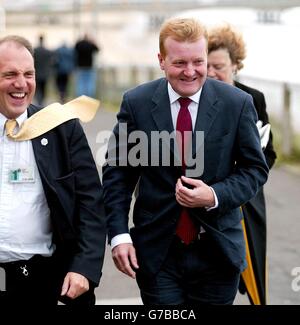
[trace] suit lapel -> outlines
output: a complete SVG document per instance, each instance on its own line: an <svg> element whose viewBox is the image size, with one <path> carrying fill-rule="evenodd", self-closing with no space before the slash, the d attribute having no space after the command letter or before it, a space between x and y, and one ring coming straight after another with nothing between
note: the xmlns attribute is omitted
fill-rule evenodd
<svg viewBox="0 0 300 325"><path fill-rule="evenodd" d="M159 132L166 131L170 134L172 134L172 132L175 137L175 133L173 124L169 97L167 89L167 83L166 79L162 79L159 85L152 98L154 105L151 110L151 114ZM177 161L176 164L178 163L180 166L180 157L177 145L172 145L168 140L163 137L165 144L169 150L174 156ZM176 139L174 139L175 143L176 144Z"/></svg>
<svg viewBox="0 0 300 325"><path fill-rule="evenodd" d="M172 119L170 104L170 100L168 95L167 86L167 81L164 79L162 79L157 89L154 94L152 99L155 105L153 106L151 110L152 116L154 120L159 131L164 131L173 132L174 130Z"/></svg>
<svg viewBox="0 0 300 325"><path fill-rule="evenodd" d="M193 135L192 148L193 158L203 143L196 140L196 131L204 131L204 139L209 133L212 125L219 111L219 107L217 105L218 99L216 94L209 79L205 83L203 87L200 99L197 116Z"/></svg>
<svg viewBox="0 0 300 325"><path fill-rule="evenodd" d="M52 146L51 135L50 137L51 132L47 132L46 134L42 135L31 140L35 157L36 163L38 167L40 175L43 180L47 181L47 177L49 169L51 156L50 155ZM31 105L28 108L28 117L29 117L38 111L38 109Z"/></svg>
<svg viewBox="0 0 300 325"><path fill-rule="evenodd" d="M212 125L219 111L219 106L217 105L218 99L217 95L215 92L211 82L208 78L203 86L203 87L200 99L196 121L192 141L192 156L195 157L196 153L204 143L201 141L196 141L196 131L204 131L204 139L209 133ZM163 78L152 98L154 105L152 108L151 113L158 130L160 131L166 131L170 133L174 132L174 127L173 125L169 98L167 88L167 81ZM177 163L179 163L181 158L176 144L175 147L171 146L169 141L165 141L165 143L174 155Z"/></svg>

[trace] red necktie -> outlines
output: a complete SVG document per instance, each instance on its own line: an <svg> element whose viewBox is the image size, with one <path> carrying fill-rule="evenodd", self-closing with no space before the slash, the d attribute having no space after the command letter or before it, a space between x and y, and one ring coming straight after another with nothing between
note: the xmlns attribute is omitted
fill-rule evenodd
<svg viewBox="0 0 300 325"><path fill-rule="evenodd" d="M191 139L192 126L192 122L190 113L188 109L191 99L182 97L178 99L180 106L180 110L177 119L176 130L182 135L177 138L179 149L181 154L182 162L182 166L183 174L185 171L186 163L185 158L187 155L188 150ZM177 227L176 233L179 238L187 245L191 242L196 239L199 232L199 230L194 223L189 214L187 209L183 207Z"/></svg>

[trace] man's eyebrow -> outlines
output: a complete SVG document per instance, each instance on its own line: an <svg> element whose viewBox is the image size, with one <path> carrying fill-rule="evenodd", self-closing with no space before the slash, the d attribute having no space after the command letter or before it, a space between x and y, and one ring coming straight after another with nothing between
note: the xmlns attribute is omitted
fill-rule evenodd
<svg viewBox="0 0 300 325"><path fill-rule="evenodd" d="M7 71L1 72L1 75L5 76L6 75L11 75L16 74L16 71L11 70Z"/></svg>

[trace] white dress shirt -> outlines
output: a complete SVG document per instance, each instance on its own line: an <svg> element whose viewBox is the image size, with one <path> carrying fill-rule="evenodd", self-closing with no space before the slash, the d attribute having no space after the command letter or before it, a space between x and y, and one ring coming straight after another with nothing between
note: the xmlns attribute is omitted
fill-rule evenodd
<svg viewBox="0 0 300 325"><path fill-rule="evenodd" d="M180 107L178 100L181 96L175 92L169 83L168 84L168 92L170 100L172 119L174 130L176 130L177 118L179 113ZM199 91L192 96L188 97L192 100L188 107L188 109L190 113L192 121L192 127L193 131L194 131L198 110L198 109L202 87Z"/></svg>
<svg viewBox="0 0 300 325"><path fill-rule="evenodd" d="M25 141L17 142L7 138L4 127L7 118L0 113L0 263L9 262L19 260L26 260L37 254L45 256L51 256L55 248L52 243L52 232L50 218L50 213L42 185L35 159L31 141ZM33 171L34 175L32 181L16 182L12 183L9 179L10 172L21 167ZM22 115L17 118L17 123L19 127L27 117L27 110Z"/></svg>
<svg viewBox="0 0 300 325"><path fill-rule="evenodd" d="M174 130L176 130L177 118L179 113L180 107L178 100L181 96L175 92L168 82L168 93L170 101L172 119ZM192 123L192 128L194 132L198 111L198 107L199 105L202 88L197 92L193 95L188 97L192 100L188 107L188 109L191 115ZM125 232L124 234L120 234L112 238L111 243L111 249L120 244L125 243L132 243L131 235ZM215 201L215 205L213 207L207 208L208 211L218 207L218 200L214 190L211 187L214 197ZM200 232L206 232L201 226Z"/></svg>

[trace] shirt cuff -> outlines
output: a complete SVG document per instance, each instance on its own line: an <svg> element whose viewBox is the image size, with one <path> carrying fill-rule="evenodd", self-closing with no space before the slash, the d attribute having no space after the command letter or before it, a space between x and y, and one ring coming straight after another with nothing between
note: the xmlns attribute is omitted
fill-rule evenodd
<svg viewBox="0 0 300 325"><path fill-rule="evenodd" d="M218 199L214 190L211 186L210 188L212 191L214 196L215 204L213 207L206 207L206 210L209 211L218 207L219 204Z"/></svg>
<svg viewBox="0 0 300 325"><path fill-rule="evenodd" d="M117 245L127 243L131 243L132 245L132 240L130 234L128 233L124 233L122 234L116 235L116 236L112 238L111 243L111 249L112 249L117 246Z"/></svg>

